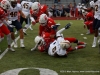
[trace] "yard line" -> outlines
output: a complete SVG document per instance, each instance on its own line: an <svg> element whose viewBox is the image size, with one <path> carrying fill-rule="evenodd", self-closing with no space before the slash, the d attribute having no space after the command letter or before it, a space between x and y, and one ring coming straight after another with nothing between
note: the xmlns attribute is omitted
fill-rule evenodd
<svg viewBox="0 0 100 75"><path fill-rule="evenodd" d="M7 47L4 52L0 55L0 59L2 59L4 55L8 52ZM17 41L20 37L19 36L14 40ZM14 42L12 42L11 47L14 45ZM26 29L26 32L29 28L29 27ZM24 38L25 38L25 37L24 36Z"/></svg>
<svg viewBox="0 0 100 75"><path fill-rule="evenodd" d="M8 52L8 51L7 47L4 52L0 55L0 59L2 59L4 55ZM19 35L15 40L17 41L19 39ZM14 44L14 43L13 41L11 44L11 48Z"/></svg>

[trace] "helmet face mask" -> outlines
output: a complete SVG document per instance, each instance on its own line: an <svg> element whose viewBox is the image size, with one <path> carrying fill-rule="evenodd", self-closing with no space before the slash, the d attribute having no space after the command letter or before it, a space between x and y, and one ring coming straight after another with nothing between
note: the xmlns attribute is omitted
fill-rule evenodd
<svg viewBox="0 0 100 75"><path fill-rule="evenodd" d="M32 7L31 7L34 12L34 14L37 14L39 12L40 4L39 2L34 2L33 4L32 2Z"/></svg>
<svg viewBox="0 0 100 75"><path fill-rule="evenodd" d="M34 9L33 12L34 10L34 14L38 14L39 10L40 9Z"/></svg>
<svg viewBox="0 0 100 75"><path fill-rule="evenodd" d="M44 39L40 36L36 36L34 41L35 41L36 44L37 42L39 46L40 45L44 44Z"/></svg>
<svg viewBox="0 0 100 75"><path fill-rule="evenodd" d="M0 5L4 10L8 10L10 7L10 2L7 0L2 0Z"/></svg>
<svg viewBox="0 0 100 75"><path fill-rule="evenodd" d="M46 14L42 14L41 16L40 14L39 23L43 26L45 26L47 24L48 18Z"/></svg>
<svg viewBox="0 0 100 75"><path fill-rule="evenodd" d="M17 1L15 0L11 0L11 5L13 8L17 5Z"/></svg>

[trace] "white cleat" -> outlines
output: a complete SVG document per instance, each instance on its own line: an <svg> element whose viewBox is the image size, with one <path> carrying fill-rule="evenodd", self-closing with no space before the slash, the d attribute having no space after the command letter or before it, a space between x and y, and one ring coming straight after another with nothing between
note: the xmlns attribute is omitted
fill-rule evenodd
<svg viewBox="0 0 100 75"><path fill-rule="evenodd" d="M14 43L14 48L17 48L18 47L17 43L18 42Z"/></svg>
<svg viewBox="0 0 100 75"><path fill-rule="evenodd" d="M25 46L22 42L20 45L21 48L25 48Z"/></svg>
<svg viewBox="0 0 100 75"><path fill-rule="evenodd" d="M14 34L17 35L18 33L17 29Z"/></svg>
<svg viewBox="0 0 100 75"><path fill-rule="evenodd" d="M96 43L93 43L92 47L96 47Z"/></svg>
<svg viewBox="0 0 100 75"><path fill-rule="evenodd" d="M13 52L14 52L16 51L12 48L6 48L9 50Z"/></svg>

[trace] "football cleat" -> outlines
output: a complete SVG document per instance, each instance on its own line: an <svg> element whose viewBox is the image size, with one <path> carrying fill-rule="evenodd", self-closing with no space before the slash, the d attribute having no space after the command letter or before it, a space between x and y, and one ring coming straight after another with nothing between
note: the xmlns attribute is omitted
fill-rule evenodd
<svg viewBox="0 0 100 75"><path fill-rule="evenodd" d="M14 52L16 51L12 48L6 48L9 50L13 52Z"/></svg>
<svg viewBox="0 0 100 75"><path fill-rule="evenodd" d="M96 43L94 41L92 47L96 47Z"/></svg>
<svg viewBox="0 0 100 75"><path fill-rule="evenodd" d="M17 35L18 33L17 29L14 34Z"/></svg>
<svg viewBox="0 0 100 75"><path fill-rule="evenodd" d="M14 43L14 48L17 48L18 47L17 43L18 42Z"/></svg>
<svg viewBox="0 0 100 75"><path fill-rule="evenodd" d="M24 44L22 42L20 45L21 48L25 48Z"/></svg>

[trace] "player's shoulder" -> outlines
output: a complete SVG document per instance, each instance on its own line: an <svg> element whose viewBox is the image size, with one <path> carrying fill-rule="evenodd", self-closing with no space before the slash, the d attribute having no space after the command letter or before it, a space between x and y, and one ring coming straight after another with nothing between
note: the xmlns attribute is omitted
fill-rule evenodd
<svg viewBox="0 0 100 75"><path fill-rule="evenodd" d="M41 4L41 9L46 9L47 7L47 5L43 4L42 6Z"/></svg>
<svg viewBox="0 0 100 75"><path fill-rule="evenodd" d="M48 18L48 22L51 23L55 21L51 18Z"/></svg>
<svg viewBox="0 0 100 75"><path fill-rule="evenodd" d="M21 7L21 4L19 3L17 3L17 7Z"/></svg>

